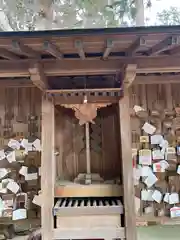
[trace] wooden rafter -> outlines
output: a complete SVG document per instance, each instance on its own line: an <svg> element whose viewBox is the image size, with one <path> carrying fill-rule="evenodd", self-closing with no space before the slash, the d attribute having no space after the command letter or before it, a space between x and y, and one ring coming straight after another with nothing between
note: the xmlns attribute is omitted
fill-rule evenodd
<svg viewBox="0 0 180 240"><path fill-rule="evenodd" d="M103 59L106 60L110 54L114 45L114 43L111 39L107 39L106 43L106 47L103 54Z"/></svg>
<svg viewBox="0 0 180 240"><path fill-rule="evenodd" d="M1 48L0 49L0 56L9 60L16 60L20 59L19 56L18 56L15 54L5 49Z"/></svg>
<svg viewBox="0 0 180 240"><path fill-rule="evenodd" d="M86 58L84 50L82 41L80 40L76 40L74 44L76 49L78 50L78 53L81 59L84 60Z"/></svg>
<svg viewBox="0 0 180 240"><path fill-rule="evenodd" d="M42 90L44 90L48 88L48 83L47 78L44 73L44 71L41 65L37 63L35 64L33 64L29 69L30 76L31 80L35 86Z"/></svg>
<svg viewBox="0 0 180 240"><path fill-rule="evenodd" d="M147 51L147 55L155 55L168 50L176 47L179 46L180 42L180 36L170 36L166 38L160 42L155 45Z"/></svg>
<svg viewBox="0 0 180 240"><path fill-rule="evenodd" d="M124 87L128 88L129 87L131 86L135 79L136 75L137 65L135 64L129 64L125 69L123 83Z"/></svg>
<svg viewBox="0 0 180 240"><path fill-rule="evenodd" d="M34 58L38 58L39 60L40 56L36 51L35 51L28 46L27 46L23 44L19 41L17 41L13 40L12 43L12 48L17 52L22 55L29 56L27 57Z"/></svg>
<svg viewBox="0 0 180 240"><path fill-rule="evenodd" d="M55 45L48 41L45 41L43 45L44 50L53 56L58 59L62 59L63 57L63 55L59 50L56 45Z"/></svg>
<svg viewBox="0 0 180 240"><path fill-rule="evenodd" d="M138 37L129 47L126 52L126 56L133 56L135 54L139 47L147 45L146 44L146 42L144 38L142 37Z"/></svg>

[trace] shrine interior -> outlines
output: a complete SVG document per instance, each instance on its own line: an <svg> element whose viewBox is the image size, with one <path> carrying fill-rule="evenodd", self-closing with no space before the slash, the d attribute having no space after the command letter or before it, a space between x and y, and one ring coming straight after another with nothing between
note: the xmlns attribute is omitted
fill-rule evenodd
<svg viewBox="0 0 180 240"><path fill-rule="evenodd" d="M112 103L108 95L105 103L101 103L101 99L104 95L97 96L93 89L102 89L115 88L120 94L120 76L112 75L103 76L56 77L52 77L49 81L53 89L62 89L85 90L79 97L78 100L73 106L73 100L71 95L67 96L71 102L71 104L60 104L57 100L56 107L57 110L56 115L56 133L57 137L56 142L56 147L59 154L57 157L57 176L58 180L67 180L74 181L80 173L87 173L87 147L89 150L90 166L89 173L98 174L100 175L102 181L119 181L121 165L120 155L120 140L119 117L119 111L117 102L113 101L116 93L111 92L112 100ZM77 117L77 111L74 110L84 104L85 108L84 113ZM92 89L91 95L86 94L86 89ZM89 115L89 119L82 115L87 114ZM62 97L56 95L55 99ZM86 127L88 122L88 134ZM92 96L96 100L92 101ZM88 137L88 146L86 146L87 142ZM89 98L91 99L89 103Z"/></svg>

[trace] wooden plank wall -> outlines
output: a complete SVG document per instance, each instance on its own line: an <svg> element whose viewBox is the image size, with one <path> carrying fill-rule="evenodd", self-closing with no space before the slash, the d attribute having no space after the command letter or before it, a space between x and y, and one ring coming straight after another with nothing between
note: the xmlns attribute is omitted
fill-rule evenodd
<svg viewBox="0 0 180 240"><path fill-rule="evenodd" d="M106 179L111 179L120 176L120 166L121 164L120 159L119 140L118 142L119 132L117 131L118 125L118 115L117 106L113 106L100 110L94 124L90 126L91 137L90 141L91 145L91 171L94 173L100 173L101 176ZM56 119L56 146L59 152L59 156L57 158L57 175L61 177L61 179L71 180L75 178L78 174L86 172L86 163L84 131L84 126L80 126L71 111L61 110Z"/></svg>
<svg viewBox="0 0 180 240"><path fill-rule="evenodd" d="M119 130L117 131L119 127L118 118L118 106L112 106L107 108L101 109L96 120L96 124L91 127L92 136L91 143L93 146L93 150L91 151L92 161L92 172L98 172L107 179L119 176L121 167L119 143ZM30 115L38 116L36 123L38 130L37 134L40 138L41 128L40 124L41 114L41 94L37 88L21 88L17 89L13 88L0 88L0 145L3 146L3 139L5 130L10 128L12 133L19 133L23 132L24 136L29 135L28 120ZM84 130L73 116L72 112L68 113L60 110L56 116L56 147L60 155L56 157L57 161L57 174L63 178L68 179L72 179L77 176L77 174L86 170L84 135ZM179 84L165 84L163 85L135 85L130 90L130 107L133 108L135 104L143 107L151 111L160 106L164 109L176 106L180 103ZM132 139L132 147L138 147L139 137L141 134L141 129L142 123L136 117L131 117Z"/></svg>
<svg viewBox="0 0 180 240"><path fill-rule="evenodd" d="M151 114L152 111L157 110L163 113L164 110L172 110L173 108L174 107L179 105L180 101L179 84L171 84L157 85L159 84L153 85L154 84L150 85L134 85L130 90L130 104L131 112L132 112L134 105L138 105L142 107L146 110ZM153 117L149 117L145 120L139 120L137 117L131 116L131 120L132 140L132 148L138 148L139 146L139 137L142 133L141 128L143 125L144 121L153 121L157 128L158 126L158 131L162 133L163 131L162 127L162 122L164 121L163 117L157 121Z"/></svg>
<svg viewBox="0 0 180 240"><path fill-rule="evenodd" d="M37 137L41 137L41 126L40 122L41 116L41 95L40 91L36 88L0 88L0 136L1 142L0 144L2 148L4 144L3 138L8 138L14 135L21 135L26 137L32 135L34 131L34 133ZM35 116L35 121L30 121L30 117Z"/></svg>

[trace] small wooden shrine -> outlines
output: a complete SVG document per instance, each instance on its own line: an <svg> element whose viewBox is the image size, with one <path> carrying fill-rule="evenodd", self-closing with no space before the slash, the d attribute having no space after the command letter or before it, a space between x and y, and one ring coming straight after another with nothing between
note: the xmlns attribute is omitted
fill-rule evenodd
<svg viewBox="0 0 180 240"><path fill-rule="evenodd" d="M34 132L34 126L41 135L42 150L41 155L41 223L43 240L60 239L117 239L136 240L136 219L134 199L134 193L139 199L143 188L148 188L137 184L134 188L134 168L138 161L137 152L133 165L132 150L150 149L149 145L144 148L144 142L140 141L144 135L149 139L149 135L143 133L142 127L146 122L155 125L158 133L164 135L160 126L165 119L170 122L177 115L174 111L179 105L179 96L178 92L180 72L180 33L179 26L174 27L153 27L75 30L69 30L37 32L0 32L0 99L0 109L3 120L2 128L7 127L12 132L20 132L24 135L23 131L24 121L23 116L30 113L38 118L32 118L31 131ZM19 122L19 131L13 129L14 119ZM135 110L134 106L143 108L139 116ZM166 176L159 173L159 179L169 181ZM9 109L15 114L5 114L5 109ZM144 214L143 200L139 211ZM174 188L167 191L180 191ZM159 208L157 201L154 210ZM166 189L161 194L166 194ZM16 116L20 116L21 122Z"/></svg>

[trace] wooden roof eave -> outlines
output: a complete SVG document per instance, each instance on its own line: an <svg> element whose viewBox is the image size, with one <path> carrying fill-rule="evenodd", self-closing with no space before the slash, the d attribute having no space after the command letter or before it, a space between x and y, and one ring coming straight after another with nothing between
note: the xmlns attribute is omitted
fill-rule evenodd
<svg viewBox="0 0 180 240"><path fill-rule="evenodd" d="M0 34L0 55L3 59L0 62L0 78L19 77L29 77L35 85L44 90L48 88L47 76L62 76L105 75L122 73L124 66L132 65L136 65L136 74L169 73L180 73L180 68L178 64L180 57L177 53L180 53L180 30L176 27L149 28L98 29L94 30L53 31L28 33L24 32L18 33L8 33ZM133 82L143 84L145 76L137 76ZM152 78L148 76L145 81L147 85ZM32 69L33 65L40 66ZM178 81L172 79L169 76L170 81ZM118 55L120 50L122 54ZM157 82L154 79L153 83Z"/></svg>

